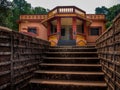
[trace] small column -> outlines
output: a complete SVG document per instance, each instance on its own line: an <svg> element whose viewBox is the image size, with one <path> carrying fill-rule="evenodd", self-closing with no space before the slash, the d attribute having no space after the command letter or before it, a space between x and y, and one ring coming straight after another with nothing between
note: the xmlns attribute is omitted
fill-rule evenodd
<svg viewBox="0 0 120 90"><path fill-rule="evenodd" d="M47 34L49 37L51 29L50 21L48 21L47 24Z"/></svg>
<svg viewBox="0 0 120 90"><path fill-rule="evenodd" d="M60 35L61 29L61 18L57 18L57 30L58 40L60 39L61 33Z"/></svg>
<svg viewBox="0 0 120 90"><path fill-rule="evenodd" d="M87 26L86 21L84 21L83 25L84 23L84 33L86 37L84 38L86 39L88 35Z"/></svg>
<svg viewBox="0 0 120 90"><path fill-rule="evenodd" d="M72 25L73 33L73 39L76 39L76 34L77 27L76 23L77 25L76 21L76 17L73 17Z"/></svg>

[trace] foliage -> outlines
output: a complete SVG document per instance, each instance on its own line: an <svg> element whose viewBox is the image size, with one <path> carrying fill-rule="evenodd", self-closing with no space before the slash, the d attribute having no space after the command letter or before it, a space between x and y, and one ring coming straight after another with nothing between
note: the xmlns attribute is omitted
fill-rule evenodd
<svg viewBox="0 0 120 90"><path fill-rule="evenodd" d="M109 8L109 11L107 15L108 15L107 18L108 21L110 21L114 19L114 17L116 17L120 12L120 4L116 4L118 5L114 5L114 6Z"/></svg>
<svg viewBox="0 0 120 90"><path fill-rule="evenodd" d="M107 17L106 17L108 22L106 24L107 29L110 25L111 27L112 21L120 12L120 4L116 4L118 5L114 5L114 6L109 8L109 13L108 11Z"/></svg>
<svg viewBox="0 0 120 90"><path fill-rule="evenodd" d="M24 0L14 0L11 2L10 2L7 0L0 0L0 24L1 26L5 26L10 28L14 30L18 30L18 25L17 21L19 20L19 16L22 14L47 14L49 10L47 9L45 9L41 7L37 7L33 8L30 3L26 3L28 2Z"/></svg>
<svg viewBox="0 0 120 90"><path fill-rule="evenodd" d="M50 9L46 9L42 7L36 7L33 9L33 13L36 14L47 14L49 10Z"/></svg>
<svg viewBox="0 0 120 90"><path fill-rule="evenodd" d="M9 22L9 18L5 18L8 17L11 13L10 9L12 5L8 0L0 0L0 25L3 26L7 26L7 23L11 23Z"/></svg>
<svg viewBox="0 0 120 90"><path fill-rule="evenodd" d="M24 0L14 0L11 2L7 0L0 0L0 24L1 26L5 26L10 28L14 30L18 30L18 27L17 20L19 20L19 16L22 14L47 14L49 11L49 9L46 9L42 7L37 7L33 8L30 3L26 3L28 2ZM98 6L95 10L96 14L105 14L106 16L107 22L106 27L109 27L112 23L112 21L119 12L120 14L120 4L116 4L118 5L114 5L113 7L107 8L105 6L99 7Z"/></svg>
<svg viewBox="0 0 120 90"><path fill-rule="evenodd" d="M32 9L31 4L28 3L24 0L13 0L12 4L13 2L13 7L12 12L11 21L13 24L13 26L11 27L13 30L17 30L18 29L18 25L17 20L19 20L19 16L22 14L33 14L32 11L31 7Z"/></svg>
<svg viewBox="0 0 120 90"><path fill-rule="evenodd" d="M104 6L100 7L97 7L95 10L96 14L103 14L107 15L108 13L108 9Z"/></svg>
<svg viewBox="0 0 120 90"><path fill-rule="evenodd" d="M95 11L96 14L105 14L106 16L107 21L106 26L107 29L110 25L111 27L112 21L120 12L120 4L116 4L118 5L115 5L109 8L107 8L103 6L101 8L99 7L96 8Z"/></svg>

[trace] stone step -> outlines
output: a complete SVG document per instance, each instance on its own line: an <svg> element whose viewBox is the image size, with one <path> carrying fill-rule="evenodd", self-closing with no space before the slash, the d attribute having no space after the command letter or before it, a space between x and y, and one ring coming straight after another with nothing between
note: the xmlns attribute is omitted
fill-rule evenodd
<svg viewBox="0 0 120 90"><path fill-rule="evenodd" d="M77 72L73 71L75 72L67 71L48 71L42 70L38 70L33 73L40 73L44 74L42 73L49 74L68 74L81 75L104 75L104 73L102 72Z"/></svg>
<svg viewBox="0 0 120 90"><path fill-rule="evenodd" d="M37 79L34 79L30 80L30 83L34 84L34 88L36 84L36 87L40 87L44 89L42 90L57 90L55 89L60 90L75 90L73 89L78 90L106 90L107 85L106 84L104 81L96 82L98 81L88 81L90 82L86 81L78 81L64 80L51 80ZM36 90L40 90L38 89L33 89Z"/></svg>
<svg viewBox="0 0 120 90"><path fill-rule="evenodd" d="M99 54L96 52L44 52L47 54Z"/></svg>
<svg viewBox="0 0 120 90"><path fill-rule="evenodd" d="M74 72L70 71L50 71L42 70L38 70L34 72L35 74L35 76L33 77L40 79L45 79L52 80L50 79L61 80L73 80L88 81L103 81L104 79L104 73L100 72L84 72L72 71Z"/></svg>
<svg viewBox="0 0 120 90"><path fill-rule="evenodd" d="M61 85L70 85L83 86L91 86L92 87L97 86L102 87L106 87L106 83L104 82L87 82L83 81L85 82L77 81L73 81L67 80L69 81L65 80L67 81L63 80L51 80L37 79L33 79L29 81L31 82L30 83L44 84L49 84L58 85L56 84Z"/></svg>
<svg viewBox="0 0 120 90"><path fill-rule="evenodd" d="M46 63L42 63L38 65L42 66L40 65L45 66L64 66L62 67L68 66L75 67L73 66L77 67L81 66L82 67L101 67L101 65L99 64L55 64L57 63L53 64L55 63L50 64Z"/></svg>
<svg viewBox="0 0 120 90"><path fill-rule="evenodd" d="M61 48L49 48L49 52L96 52L98 50L94 48L73 48L75 47L71 48L67 47L69 48L63 48L59 47Z"/></svg>
<svg viewBox="0 0 120 90"><path fill-rule="evenodd" d="M97 46L93 45L86 46L88 45L84 46L50 46L50 48L95 48Z"/></svg>
<svg viewBox="0 0 120 90"><path fill-rule="evenodd" d="M98 58L98 54L96 49L95 46L84 46L80 47L76 46L53 46L55 47L50 47L45 54L45 55L43 58L43 60L39 66L40 69L34 72L34 74L33 79L30 80L30 84L32 88L33 86L32 90L107 90L107 86L104 79L104 74L102 71L102 69L100 63L100 59Z"/></svg>
<svg viewBox="0 0 120 90"><path fill-rule="evenodd" d="M78 64L99 64L100 62L99 58L89 57L85 58L87 57L82 58L80 57L44 57L43 59L45 60L42 62L47 63L55 63L66 64L64 63L73 64L71 63Z"/></svg>
<svg viewBox="0 0 120 90"><path fill-rule="evenodd" d="M46 52L45 55L46 53L46 57L98 57L98 56L97 52Z"/></svg>
<svg viewBox="0 0 120 90"><path fill-rule="evenodd" d="M48 63L50 64L46 63L42 63L39 65L42 70L58 70L62 71L60 70L66 71L70 71L68 70L75 71L99 71L97 72L101 71L101 65L99 64L60 64L56 63L58 64L54 63Z"/></svg>
<svg viewBox="0 0 120 90"><path fill-rule="evenodd" d="M43 57L43 59L59 59L57 60L61 59L59 60L65 59L63 60L67 59L66 60L72 59L77 60L92 60L97 59L98 60L100 58L96 57L82 57L84 58L78 57Z"/></svg>

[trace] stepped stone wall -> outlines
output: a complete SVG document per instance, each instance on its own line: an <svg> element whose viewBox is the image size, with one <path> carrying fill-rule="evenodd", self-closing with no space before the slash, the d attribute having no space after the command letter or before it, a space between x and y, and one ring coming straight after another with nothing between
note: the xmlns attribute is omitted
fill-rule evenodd
<svg viewBox="0 0 120 90"><path fill-rule="evenodd" d="M101 62L102 68L105 74L105 79L108 85L108 90L120 90L120 13L113 21L113 25L107 30L97 39L96 44L98 50L99 56L99 57L101 60Z"/></svg>
<svg viewBox="0 0 120 90"><path fill-rule="evenodd" d="M13 31L9 29L4 27L0 27L0 90L20 90L27 85L27 84L29 80L33 75L33 71L34 71L39 68L38 67L39 64L42 60L43 53L46 51L49 46L49 42L44 40L39 39L29 36L16 32Z"/></svg>

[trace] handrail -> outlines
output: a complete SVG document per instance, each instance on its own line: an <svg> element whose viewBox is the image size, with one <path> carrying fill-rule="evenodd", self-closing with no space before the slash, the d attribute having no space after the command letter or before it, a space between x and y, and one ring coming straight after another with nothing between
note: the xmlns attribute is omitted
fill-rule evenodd
<svg viewBox="0 0 120 90"><path fill-rule="evenodd" d="M59 6L53 9L48 13L48 17L56 14L67 14L65 13L70 14L74 14L72 13L78 14L82 16L86 16L86 12L74 6Z"/></svg>

